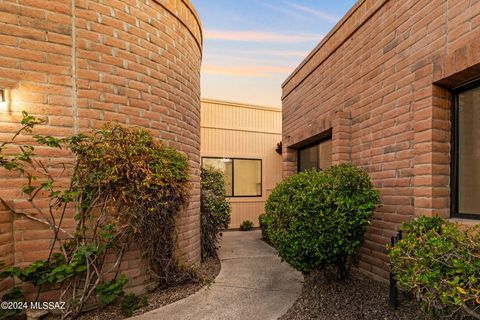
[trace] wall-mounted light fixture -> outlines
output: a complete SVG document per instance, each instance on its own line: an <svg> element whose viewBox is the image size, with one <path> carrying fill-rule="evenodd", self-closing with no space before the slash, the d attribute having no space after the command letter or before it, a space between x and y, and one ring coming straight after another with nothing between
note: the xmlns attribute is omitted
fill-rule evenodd
<svg viewBox="0 0 480 320"><path fill-rule="evenodd" d="M7 97L7 93L5 89L1 88L0 89L0 112L6 111L7 109L7 101L6 103Z"/></svg>
<svg viewBox="0 0 480 320"><path fill-rule="evenodd" d="M282 153L282 142L281 140L278 144L277 142L277 146L275 150L280 156Z"/></svg>

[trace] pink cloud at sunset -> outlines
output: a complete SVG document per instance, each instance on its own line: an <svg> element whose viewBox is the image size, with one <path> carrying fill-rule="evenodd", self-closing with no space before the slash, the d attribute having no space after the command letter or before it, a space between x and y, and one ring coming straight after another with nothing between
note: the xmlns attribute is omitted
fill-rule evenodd
<svg viewBox="0 0 480 320"><path fill-rule="evenodd" d="M309 54L357 0L320 1L316 0L244 0L240 1L226 0L191 0L198 12L202 21L204 41L203 42L201 84L202 96L216 99L275 106L281 106L282 83Z"/></svg>
<svg viewBox="0 0 480 320"><path fill-rule="evenodd" d="M238 76L259 77L266 78L271 77L276 74L282 74L287 75L292 72L294 68L290 67L270 66L254 66L250 65L246 66L239 66L233 67L227 66L223 66L211 64L204 64L202 67L202 72L205 73L234 76Z"/></svg>
<svg viewBox="0 0 480 320"><path fill-rule="evenodd" d="M238 41L241 42L263 42L286 43L294 43L314 41L319 41L322 37L322 35L308 34L288 34L271 32L253 31L240 31L218 30L204 30L204 38L210 40Z"/></svg>

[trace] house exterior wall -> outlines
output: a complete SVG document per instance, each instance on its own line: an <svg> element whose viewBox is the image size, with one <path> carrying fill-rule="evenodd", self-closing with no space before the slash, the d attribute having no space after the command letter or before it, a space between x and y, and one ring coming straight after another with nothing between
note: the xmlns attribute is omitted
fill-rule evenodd
<svg viewBox="0 0 480 320"><path fill-rule="evenodd" d="M7 102L0 105L0 141L10 140L19 126L22 110L47 120L45 125L38 126L35 133L60 137L101 127L106 121L116 121L123 124L148 128L155 136L188 156L191 170L191 195L189 205L177 221L179 253L183 262L189 264L200 262L199 211L200 117L200 69L202 50L202 37L200 21L189 0L136 0L31 0L26 1L0 1L0 89L6 89ZM51 232L42 226L0 208L0 259L9 264L24 265L47 256L51 241ZM4 170L0 170L0 194L17 208L28 206L19 191L24 181ZM140 249L127 254L128 260L121 269L130 279L129 286L140 286L148 280L148 274L141 268ZM55 151L39 147L37 155L53 161L72 161L71 155L64 151ZM63 226L73 228L74 224L71 211ZM0 283L0 293L12 285L11 279ZM46 206L46 201L39 200L39 205ZM20 137L25 142L30 138Z"/></svg>
<svg viewBox="0 0 480 320"><path fill-rule="evenodd" d="M201 106L201 157L239 158L262 159L262 197L233 197L229 199L232 208L230 228L239 228L241 223L246 220L252 221L255 226L259 226L258 216L264 212L264 204L273 189L282 178L282 158L275 150L277 145L281 140L281 110L276 108L269 108L203 99Z"/></svg>
<svg viewBox="0 0 480 320"><path fill-rule="evenodd" d="M451 88L480 77L480 1L416 0L412 1L378 0L360 0L310 54L283 84L283 174L287 176L296 172L296 150L321 136L331 129L333 142L333 163L351 162L367 170L375 186L380 191L383 205L376 210L372 224L368 229L365 243L361 250L361 269L388 278L388 262L385 247L402 223L420 215L438 215L450 218L450 194Z"/></svg>

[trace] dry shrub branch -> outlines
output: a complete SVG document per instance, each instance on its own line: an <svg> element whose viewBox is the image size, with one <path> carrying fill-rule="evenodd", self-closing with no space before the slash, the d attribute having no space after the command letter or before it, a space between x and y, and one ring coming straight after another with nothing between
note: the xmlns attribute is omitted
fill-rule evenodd
<svg viewBox="0 0 480 320"><path fill-rule="evenodd" d="M192 274L180 266L175 253L175 223L177 216L188 200L188 162L185 156L155 140L148 131L135 128L129 129L116 124L108 124L101 130L94 131L87 135L82 134L60 139L49 136L33 135L36 144L58 149L69 149L75 157L74 164L62 163L55 165L65 168L57 175L52 175L52 164L35 156L35 147L31 145L17 145L14 141L18 135L32 132L35 125L40 124L42 120L24 113L20 128L11 141L0 144L0 166L10 171L17 172L27 180L22 190L32 210L18 211L7 200L0 197L0 201L14 214L48 225L52 231L54 240L47 259L36 262L22 269L16 266L3 267L0 278L12 276L33 284L38 287L37 299L44 286L60 288L62 300L67 302L67 307L63 312L63 318L75 317L92 304L103 306L112 302L121 294L128 279L119 272L121 262L130 242L134 239L150 263L151 274L163 287L183 279ZM61 226L68 212L73 210L76 227L74 233ZM20 301L24 298L20 289L16 287L2 299ZM49 203L47 210L36 204L40 195L48 197ZM70 185L65 186L64 181L68 174Z"/></svg>

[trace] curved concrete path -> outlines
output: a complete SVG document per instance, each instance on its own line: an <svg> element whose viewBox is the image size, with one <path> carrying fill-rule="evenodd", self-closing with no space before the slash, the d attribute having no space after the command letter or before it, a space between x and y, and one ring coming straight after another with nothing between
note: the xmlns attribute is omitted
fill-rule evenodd
<svg viewBox="0 0 480 320"><path fill-rule="evenodd" d="M286 263L282 263L273 249L261 240L261 235L259 231L250 232L224 232L219 253L221 262L221 271L213 284L182 300L134 318L139 320L156 319L176 320L227 319L231 320L236 319L260 320L276 319L285 313L297 298L301 290L303 277Z"/></svg>

